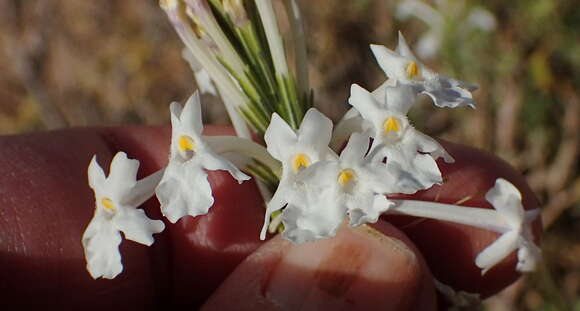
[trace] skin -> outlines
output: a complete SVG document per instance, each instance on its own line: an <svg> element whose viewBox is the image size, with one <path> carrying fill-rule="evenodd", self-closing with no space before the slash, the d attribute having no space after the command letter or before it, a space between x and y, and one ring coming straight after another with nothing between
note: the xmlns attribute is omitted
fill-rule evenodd
<svg viewBox="0 0 580 311"><path fill-rule="evenodd" d="M64 309L103 310L107 308L131 310L158 309L255 310L338 309L437 310L438 305L432 276L459 289L491 296L518 278L514 269L516 258L512 255L482 277L474 262L475 256L498 236L494 233L455 224L398 217L383 218L373 225L356 228L342 227L335 238L299 245L295 245L276 236L265 242L259 240L259 232L263 220L264 206L255 184L250 181L240 185L224 172L212 172L209 177L216 202L208 215L201 217L185 217L175 224L168 224L164 232L155 236L156 242L150 247L124 240L120 248L125 271L113 280L93 280L87 272L80 238L94 211L94 196L87 184L87 166L94 153L106 171L113 155L120 150L141 161L140 178L155 172L167 163L170 130L166 127L117 127L76 129L0 137L0 254L0 298L4 306L35 307L49 306ZM482 197L498 177L505 177L522 191L525 209L537 208L537 202L523 178L505 163L490 155L468 147L442 142L457 161L454 165L439 163L445 179L444 184L416 194L411 198L452 203L471 195L464 205L492 208ZM143 207L152 219L162 219L157 201L151 198ZM207 127L205 135L232 135L231 128Z"/></svg>

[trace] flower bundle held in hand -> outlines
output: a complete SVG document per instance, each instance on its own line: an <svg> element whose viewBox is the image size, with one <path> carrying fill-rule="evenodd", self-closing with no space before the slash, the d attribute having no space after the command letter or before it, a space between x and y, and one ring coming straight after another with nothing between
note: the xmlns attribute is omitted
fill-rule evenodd
<svg viewBox="0 0 580 311"><path fill-rule="evenodd" d="M238 136L204 137L199 93L192 94L183 107L176 102L170 105L172 132L169 162L166 168L141 180L136 180L139 163L120 152L113 158L107 178L94 157L89 166L89 184L95 193L96 209L82 239L89 271L92 277L115 278L122 270L119 248L122 230L125 238L147 245L154 243L152 235L164 230L164 222L149 219L138 206L156 194L162 213L173 224L184 216L204 217L214 202L207 171L224 170L240 183L250 179L242 170L255 178L267 204L260 239L278 230L286 239L299 243L333 237L343 222L353 226L376 222L382 214L399 214L459 223L500 233L500 237L477 256L475 263L484 273L517 250L517 271L533 271L541 252L534 242L530 223L539 216L539 210L524 211L520 191L505 179L499 178L485 196L495 210L405 199L393 199L392 194L412 194L444 182L436 160L440 158L448 164L455 160L436 140L414 129L406 116L420 95L427 95L437 107L475 107L471 92L475 87L432 71L418 61L400 33L398 47L393 51L383 46L371 45L371 50L388 79L372 93L353 83L348 101L352 108L334 129L331 120L312 106L311 92L308 86L304 39L299 13L294 0L282 0L289 15L295 60L293 66L289 66L271 0L162 0L161 4L187 48L183 55L191 65L202 91L221 96ZM265 140L266 147L249 140L252 132Z"/></svg>

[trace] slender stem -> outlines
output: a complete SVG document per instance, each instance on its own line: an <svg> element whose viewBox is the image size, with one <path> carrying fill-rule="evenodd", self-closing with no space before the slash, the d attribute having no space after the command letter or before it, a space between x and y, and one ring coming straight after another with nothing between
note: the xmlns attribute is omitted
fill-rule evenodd
<svg viewBox="0 0 580 311"><path fill-rule="evenodd" d="M217 88L229 116L237 135L242 138L249 139L251 138L251 134L246 122L241 115L236 111L235 104L230 102L232 99L229 97L224 95L225 92L223 92L221 87L218 86Z"/></svg>
<svg viewBox="0 0 580 311"><path fill-rule="evenodd" d="M245 130L239 127L241 117L236 108L248 102L248 99L231 79L229 75L211 54L204 45L202 41L198 39L189 26L184 22L179 9L179 3L175 0L167 0L162 3L162 7L166 12L176 31L184 43L196 58L207 71L210 76L214 81L224 98L224 103L228 109L227 110L230 118L236 127L237 124L236 132L239 128L240 135L244 135Z"/></svg>
<svg viewBox="0 0 580 311"><path fill-rule="evenodd" d="M264 207L266 207L266 202L268 202L271 200L272 196L272 194L265 183L259 179L256 178L255 181L259 191L264 203Z"/></svg>
<svg viewBox="0 0 580 311"><path fill-rule="evenodd" d="M448 204L425 201L407 200L392 200L396 205L386 213L389 214L398 214L414 216L459 223L502 233L510 230L511 228L504 220L497 211L490 209L467 207Z"/></svg>
<svg viewBox="0 0 580 311"><path fill-rule="evenodd" d="M272 157L263 146L250 140L234 136L204 136L204 140L207 142L214 152L221 154L230 153L236 153L234 154L245 156L249 158L254 159L264 164L274 172L280 171L281 166L280 162Z"/></svg>
<svg viewBox="0 0 580 311"><path fill-rule="evenodd" d="M505 220L505 219L497 210L463 206L425 201L409 200L391 200L396 204L385 214L397 214L413 216L440 220L458 223L494 231L500 233L504 233L513 229ZM540 209L534 209L525 211L525 222L530 222L540 214Z"/></svg>
<svg viewBox="0 0 580 311"><path fill-rule="evenodd" d="M241 154L259 161L275 173L280 167L280 163L269 155L266 149L262 146L248 139L244 139L233 136L206 136L205 140L215 152L222 154L234 152L238 155ZM272 195L265 183L258 179L255 180L259 191L264 201L267 202L271 199Z"/></svg>
<svg viewBox="0 0 580 311"><path fill-rule="evenodd" d="M205 0L185 0L186 4L193 10L194 14L198 17L208 33L217 46L224 60L230 65L237 75L242 76L244 75L244 64L232 45L220 27L217 21L211 12L209 5Z"/></svg>
<svg viewBox="0 0 580 311"><path fill-rule="evenodd" d="M295 0L284 0L284 4L288 13L293 40L296 60L296 73L298 90L301 97L308 96L309 90L308 61L307 58L307 52L304 28L303 26L301 14L297 4ZM302 98L304 101L306 98Z"/></svg>
<svg viewBox="0 0 580 311"><path fill-rule="evenodd" d="M152 197L155 193L155 189L161 180L165 171L165 167L156 172L138 181L134 187L130 197L126 200L133 206L138 206L142 204Z"/></svg>
<svg viewBox="0 0 580 311"><path fill-rule="evenodd" d="M278 111L282 113L282 117L287 121L292 128L297 129L303 116L303 107L300 106L296 96L296 87L292 77L289 72L282 38L279 30L275 13L271 0L255 0L255 2L263 27L275 70L275 76L278 88L278 92L280 103Z"/></svg>
<svg viewBox="0 0 580 311"><path fill-rule="evenodd" d="M272 4L272 0L256 0L255 2L261 19L263 24L266 36L273 60L274 65L276 72L284 77L288 77L288 69L283 44Z"/></svg>

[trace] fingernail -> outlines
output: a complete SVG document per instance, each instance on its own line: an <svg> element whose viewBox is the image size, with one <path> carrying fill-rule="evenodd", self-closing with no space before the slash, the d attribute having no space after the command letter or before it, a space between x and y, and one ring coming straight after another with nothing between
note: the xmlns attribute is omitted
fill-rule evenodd
<svg viewBox="0 0 580 311"><path fill-rule="evenodd" d="M303 309L322 309L337 308L353 310L383 309L394 310L403 310L409 308L412 304L422 278L422 271L416 255L405 243L392 237L387 236L365 225L355 229L346 226L340 229L335 238L290 246L284 253L264 284L264 296L282 309L290 310Z"/></svg>

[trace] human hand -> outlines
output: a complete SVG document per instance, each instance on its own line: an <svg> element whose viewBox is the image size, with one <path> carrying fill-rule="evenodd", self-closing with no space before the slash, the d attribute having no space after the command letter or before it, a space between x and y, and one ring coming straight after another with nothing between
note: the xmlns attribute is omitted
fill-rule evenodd
<svg viewBox="0 0 580 311"><path fill-rule="evenodd" d="M516 260L514 254L483 276L473 262L478 253L497 238L497 234L465 226L442 222L389 216L371 227L342 228L335 238L297 245L276 237L266 242L259 241L259 232L265 211L255 183L247 182L239 185L225 173L210 173L215 203L207 216L185 217L156 236L156 242L150 248L128 241L122 242L121 249L125 271L114 280L93 280L87 272L80 238L93 213L94 198L87 184L86 168L94 153L104 168L119 149L141 161L140 177L146 176L166 165L170 132L168 128L148 127L74 129L0 138L0 249L0 287L2 304L8 306L48 306L64 309L136 309L175 308L188 306L219 310L230 309L362 309L429 310L437 307L433 277L458 289L490 296L518 278L514 268ZM444 147L457 159L453 165L440 164L446 183L414 195L413 198L453 203L470 196L463 204L470 206L490 207L483 197L498 177L506 178L521 190L525 209L537 208L533 194L519 175L498 159L474 149L447 143ZM162 219L156 200L150 200L144 207L151 218ZM206 127L206 135L231 135L230 128Z"/></svg>

